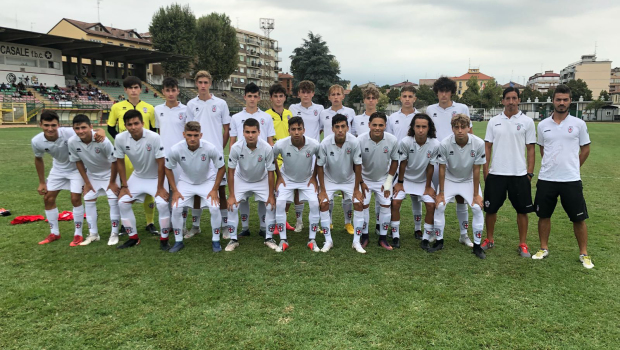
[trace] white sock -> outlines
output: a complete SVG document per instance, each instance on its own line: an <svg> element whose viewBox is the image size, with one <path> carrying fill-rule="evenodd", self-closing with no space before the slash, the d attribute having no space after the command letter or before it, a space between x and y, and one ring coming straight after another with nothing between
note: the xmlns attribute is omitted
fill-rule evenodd
<svg viewBox="0 0 620 350"><path fill-rule="evenodd" d="M368 234L369 230L369 208L365 208L363 211L364 215L364 221L362 230L362 234ZM377 221L378 223L378 218Z"/></svg>
<svg viewBox="0 0 620 350"><path fill-rule="evenodd" d="M120 212L117 199L108 199L109 206L110 208L110 212L111 230L113 234L117 234L119 233L120 223Z"/></svg>
<svg viewBox="0 0 620 350"><path fill-rule="evenodd" d="M303 222L303 215L304 205L303 203L301 204L295 204L295 210L297 224ZM317 222L318 224L318 219Z"/></svg>
<svg viewBox="0 0 620 350"><path fill-rule="evenodd" d="M216 242L220 241L220 237L221 229L220 224L222 221L221 214L220 210L216 207L209 207L210 215L210 220L212 235L212 242Z"/></svg>
<svg viewBox="0 0 620 350"><path fill-rule="evenodd" d="M344 216L344 220L345 224L351 224L353 213L353 204L351 200L347 199L348 200L343 200L342 205L343 212Z"/></svg>
<svg viewBox="0 0 620 350"><path fill-rule="evenodd" d="M286 239L286 204L286 200L282 200L284 201L279 201L276 203L275 216L275 221L279 231L280 231L280 238L282 239ZM284 237L282 237L282 234L284 234Z"/></svg>
<svg viewBox="0 0 620 350"><path fill-rule="evenodd" d="M193 208L192 211L192 226L195 227L200 227L200 223L202 211L202 209L198 208L200 209Z"/></svg>
<svg viewBox="0 0 620 350"><path fill-rule="evenodd" d="M434 228L433 224L430 224L425 222L424 225L423 241L424 240L430 240L432 235L434 234Z"/></svg>
<svg viewBox="0 0 620 350"><path fill-rule="evenodd" d="M269 205L264 205L265 209L265 224L267 228L267 232L272 234L275 230L276 226L276 208ZM278 227L281 240L287 240L285 223L281 223L282 227Z"/></svg>
<svg viewBox="0 0 620 350"><path fill-rule="evenodd" d="M58 218L59 213L58 208L56 208L49 210L45 210L45 214L49 224L51 233L58 236L60 235L59 231Z"/></svg>
<svg viewBox="0 0 620 350"><path fill-rule="evenodd" d="M387 234L387 230L388 230L391 219L391 208L380 207L380 214L379 221L381 225L380 230L380 236L386 236Z"/></svg>
<svg viewBox="0 0 620 350"><path fill-rule="evenodd" d="M399 232L400 221L391 221L391 225L390 223L392 229L391 230L393 239L394 238L398 238L400 237Z"/></svg>
<svg viewBox="0 0 620 350"><path fill-rule="evenodd" d="M85 204L86 217L87 219L89 230L89 234L92 235L98 235L98 227L97 222L98 216L97 212L96 201L86 201Z"/></svg>
<svg viewBox="0 0 620 350"><path fill-rule="evenodd" d="M169 206L168 202L162 202L158 203L156 202L157 210L158 210L160 230L160 240L168 240L168 238L171 228L170 215Z"/></svg>
<svg viewBox="0 0 620 350"><path fill-rule="evenodd" d="M445 225L445 210L446 206L445 203L440 203L436 208L434 214L434 229L437 241L438 240L442 240L443 238L443 233Z"/></svg>
<svg viewBox="0 0 620 350"><path fill-rule="evenodd" d="M134 213L132 207L132 203L120 202L119 200L119 208L121 215L121 221L130 239L138 239L138 233L136 227L136 221Z"/></svg>
<svg viewBox="0 0 620 350"><path fill-rule="evenodd" d="M183 207L182 210L182 218L184 219L184 223L183 223L182 227L184 230L187 226L186 224L189 219L189 208L187 207Z"/></svg>
<svg viewBox="0 0 620 350"><path fill-rule="evenodd" d="M422 202L419 201L417 197L418 196L411 196L412 210L415 227L415 231L420 231L421 229L422 217Z"/></svg>
<svg viewBox="0 0 620 350"><path fill-rule="evenodd" d="M77 207L73 207L73 215L74 219L75 229L74 235L82 236L82 229L84 217L84 207L81 205Z"/></svg>
<svg viewBox="0 0 620 350"><path fill-rule="evenodd" d="M221 227L227 227L228 225L228 209L220 209L221 221Z"/></svg>
<svg viewBox="0 0 620 350"><path fill-rule="evenodd" d="M241 222L242 230L250 229L249 228L249 222L250 208L249 201L247 200L242 202L239 205L239 210L241 218ZM259 210L259 217L260 215L260 208Z"/></svg>
<svg viewBox="0 0 620 350"><path fill-rule="evenodd" d="M329 208L330 218L332 217L332 216L334 204L334 201L332 200L331 199Z"/></svg>
<svg viewBox="0 0 620 350"><path fill-rule="evenodd" d="M228 222L227 224L227 228L229 231L231 240L236 240L238 239L237 235L238 217L238 206L234 205L232 211L229 212Z"/></svg>
<svg viewBox="0 0 620 350"><path fill-rule="evenodd" d="M456 207L457 217L459 222L460 234L463 235L467 235L469 224L468 205L464 203L462 204L458 204L457 202Z"/></svg>
<svg viewBox="0 0 620 350"><path fill-rule="evenodd" d="M316 200L309 202L309 238L310 240L315 239L316 239L316 233L318 230L320 219L319 202Z"/></svg>
<svg viewBox="0 0 620 350"><path fill-rule="evenodd" d="M266 214L265 203L259 201L258 204L259 223L260 229L261 230L266 232L266 225L265 220Z"/></svg>
<svg viewBox="0 0 620 350"><path fill-rule="evenodd" d="M175 242L183 242L183 228L185 220L183 214L184 208L173 207L172 212L171 221L175 238Z"/></svg>
<svg viewBox="0 0 620 350"><path fill-rule="evenodd" d="M364 212L362 211L356 211L358 210L354 211L353 221L354 225L354 232L353 243L360 243L361 235L363 230L364 224Z"/></svg>
<svg viewBox="0 0 620 350"><path fill-rule="evenodd" d="M482 233L484 225L484 221L483 212L479 205L475 204L477 205L472 206L472 215L473 213L472 223L474 242L476 244L481 244Z"/></svg>
<svg viewBox="0 0 620 350"><path fill-rule="evenodd" d="M328 242L332 242L331 232L330 231L331 219L329 214L329 210L324 212L320 212L321 226L325 237L325 241Z"/></svg>

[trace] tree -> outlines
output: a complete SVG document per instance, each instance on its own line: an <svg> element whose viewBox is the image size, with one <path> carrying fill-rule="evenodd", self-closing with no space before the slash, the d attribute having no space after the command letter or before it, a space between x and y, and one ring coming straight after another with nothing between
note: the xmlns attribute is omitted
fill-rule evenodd
<svg viewBox="0 0 620 350"><path fill-rule="evenodd" d="M239 44L236 35L236 31L231 25L230 19L227 15L214 12L208 15L200 17L197 22L196 39L197 61L195 65L196 70L208 70L212 76L214 82L222 81L228 78L236 69L239 61L238 52Z"/></svg>
<svg viewBox="0 0 620 350"><path fill-rule="evenodd" d="M548 89L546 93L543 94L541 99L540 100L545 102L548 100L553 101L553 96L555 89L551 88L549 89Z"/></svg>
<svg viewBox="0 0 620 350"><path fill-rule="evenodd" d="M469 106L479 106L480 102L480 86L478 82L478 79L475 75L469 78L466 84L467 85L467 89L462 95L460 99L460 103L463 103Z"/></svg>
<svg viewBox="0 0 620 350"><path fill-rule="evenodd" d="M527 102L528 98L531 102L534 102L537 97L539 101L543 101L543 96L541 92L537 90L532 90L529 86L524 89L523 90L521 94L521 101L523 102Z"/></svg>
<svg viewBox="0 0 620 350"><path fill-rule="evenodd" d="M390 90L390 85L386 84L384 85L380 87L379 86L379 91L384 94L386 93L389 88Z"/></svg>
<svg viewBox="0 0 620 350"><path fill-rule="evenodd" d="M610 100L610 97L607 91L606 90L602 90L599 95L599 100L608 101Z"/></svg>
<svg viewBox="0 0 620 350"><path fill-rule="evenodd" d="M594 117L596 118L599 109L604 106L608 104L607 102L599 99L600 100L596 100L592 101L586 105L585 110L594 110Z"/></svg>
<svg viewBox="0 0 620 350"><path fill-rule="evenodd" d="M363 92L361 88L357 85L354 85L349 93L346 98L345 104L347 107L354 108L354 104L363 102Z"/></svg>
<svg viewBox="0 0 620 350"><path fill-rule="evenodd" d="M299 83L304 80L312 81L315 85L315 102L327 107L329 103L327 96L327 92L330 86L336 84L343 84L348 83L339 77L340 69L335 56L331 54L326 42L322 40L322 37L309 32L307 39L303 39L302 45L294 49L291 57L291 71L293 75L293 89L297 91Z"/></svg>
<svg viewBox="0 0 620 350"><path fill-rule="evenodd" d="M494 108L500 106L503 91L502 86L497 84L497 82L493 79L488 82L483 90L481 91L480 96L481 107L487 109Z"/></svg>
<svg viewBox="0 0 620 350"><path fill-rule="evenodd" d="M195 49L196 18L188 5L173 4L166 7L160 7L158 11L153 15L149 29L152 36L153 48L159 51L184 55L194 57ZM161 62L162 67L166 75L174 77L179 77L190 71L192 60L179 60L177 61L165 61Z"/></svg>
<svg viewBox="0 0 620 350"><path fill-rule="evenodd" d="M389 99L386 94L380 92L380 95L376 106L377 110L377 111L384 112L385 112L387 106L389 102Z"/></svg>
<svg viewBox="0 0 620 350"><path fill-rule="evenodd" d="M416 95L417 99L416 104L419 103L427 105L431 105L437 103L438 103L438 99L436 95L430 86L426 85L420 85L417 91Z"/></svg>
<svg viewBox="0 0 620 350"><path fill-rule="evenodd" d="M387 94L387 96L389 100L390 103L392 103L400 99L400 92L398 89L392 88Z"/></svg>
<svg viewBox="0 0 620 350"><path fill-rule="evenodd" d="M582 96L584 101L592 101L592 91L588 87L586 82L581 79L576 79L578 80L573 80L569 81L566 85L571 89L571 98L573 102L579 101Z"/></svg>

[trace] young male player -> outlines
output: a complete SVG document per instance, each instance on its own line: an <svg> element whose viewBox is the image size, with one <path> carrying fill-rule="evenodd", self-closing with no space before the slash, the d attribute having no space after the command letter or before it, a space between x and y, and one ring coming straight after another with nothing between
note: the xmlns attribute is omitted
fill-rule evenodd
<svg viewBox="0 0 620 350"><path fill-rule="evenodd" d="M155 119L153 106L145 102L140 100L140 96L142 89L142 81L137 77L133 76L129 76L123 80L124 91L127 95L127 99L114 104L111 108L108 120L108 133L114 138L120 133L126 130L123 119L125 113L130 110L135 110L141 112L144 123L144 127L149 130L155 131ZM160 235L154 225L154 199L150 196L146 196L144 203L144 209L146 220L146 230L153 235ZM134 169L130 161L126 157L125 162L125 167L127 172L127 176L131 175Z"/></svg>
<svg viewBox="0 0 620 350"><path fill-rule="evenodd" d="M165 98L165 103L155 106L155 126L158 130L160 135L165 154L176 144L184 140L183 135L184 129L187 119L186 110L186 106L177 100L180 92L177 79L168 77L163 80L162 86L162 93ZM186 232L185 224L182 228L184 233L191 237L200 232L200 221L202 210L200 207L200 198L194 197L194 205L192 209L192 227L190 231ZM175 179L178 180L181 178L182 167L178 167L173 170L175 174ZM183 207L183 217L188 217L188 207Z"/></svg>
<svg viewBox="0 0 620 350"><path fill-rule="evenodd" d="M376 107L380 94L379 90L375 86L370 86L363 91L363 98L365 109L364 113L360 115L355 116L353 120L351 130L353 135L358 136L362 134L370 131L369 124L369 120L370 116L377 111Z"/></svg>
<svg viewBox="0 0 620 350"><path fill-rule="evenodd" d="M349 132L354 135L356 133L353 129L353 120L355 116L355 111L348 107L343 106L343 102L345 97L343 87L337 84L331 86L328 91L328 99L332 104L330 108L322 110L319 115L320 130L323 130L323 136L326 137L332 134L333 132L331 128L332 124L331 119L337 114L341 114L347 116L350 127ZM343 215L344 213L345 230L350 234L354 233L353 225L351 223L353 211L353 203L349 200L343 200L342 203ZM330 204L330 213L333 212L333 200Z"/></svg>
<svg viewBox="0 0 620 350"><path fill-rule="evenodd" d="M472 253L481 259L486 257L480 245L484 221L482 209L482 200L480 188L480 166L486 163L485 156L484 141L473 134L469 134L471 124L469 117L463 114L457 114L452 119L453 135L441 141L437 158L439 165L439 189L436 196L436 207L434 215L434 229L437 237L434 245L426 251L433 252L443 249L443 237L445 225L445 207L455 196L460 195L471 206L473 214L473 221L474 241Z"/></svg>
<svg viewBox="0 0 620 350"><path fill-rule="evenodd" d="M98 196L107 196L110 209L111 234L107 245L116 245L119 239L120 217L120 211L118 205L118 196L119 190L117 172L117 159L114 155L114 145L106 138L100 143L96 143L93 136L93 132L90 120L86 115L78 114L73 118L73 128L76 134L68 140L69 160L74 162L84 182L84 196L86 216L89 229L89 236L79 245L87 245L100 239L97 220L98 216L96 203Z"/></svg>
<svg viewBox="0 0 620 350"><path fill-rule="evenodd" d="M274 187L275 181L274 172L275 168L272 147L266 142L260 139L260 132L259 121L253 118L249 118L244 122L243 131L243 138L231 147L228 164L229 172L228 186L229 186L228 208L230 212L228 224L228 230L231 238L225 249L227 251L232 251L240 245L237 239L238 211L239 202L248 200L253 194L257 200L267 204L265 221L267 226L266 239L271 239L275 229L275 206Z"/></svg>
<svg viewBox="0 0 620 350"><path fill-rule="evenodd" d="M275 130L271 116L259 109L257 104L260 100L260 89L255 83L248 83L245 88L244 99L246 103L246 107L240 112L231 117L230 128L230 144L232 145L237 142L237 137L243 138L243 123L250 118L254 118L260 122L260 134L259 138L273 147L274 142ZM250 236L249 225L249 218L250 210L249 201L241 201L239 211L241 215L242 228L242 232L237 235L241 236ZM260 224L260 231L258 235L265 236L265 204L259 201L258 209Z"/></svg>
<svg viewBox="0 0 620 350"><path fill-rule="evenodd" d="M58 223L58 210L56 204L56 199L60 190L70 190L75 229L74 238L69 246L77 246L83 241L82 232L84 210L81 201L82 188L84 184L82 178L75 165L69 160L68 141L75 133L71 127L59 127L59 117L54 111L43 111L40 118L40 125L42 132L33 137L31 144L35 158L35 166L39 180L38 193L43 196L46 218L50 226L51 233L43 240L39 242L40 246L60 239L60 235ZM46 180L45 175L45 167L43 157L47 152L53 159L52 167ZM99 128L95 137L96 142L102 142L105 138L105 132Z"/></svg>
<svg viewBox="0 0 620 350"><path fill-rule="evenodd" d="M134 166L134 171L128 179L124 162L117 162L117 166L121 184L119 196L119 208L121 212L121 221L127 232L129 239L116 248L123 249L132 247L140 243L136 227L136 221L132 206L134 202L143 202L147 194L155 198L159 216L159 222L161 231L160 244L162 250L168 250L170 247L168 243L168 236L170 228L170 213L168 205L168 193L165 188L169 185L165 182L164 163L164 148L161 144L161 137L156 133L145 129L141 112L134 110L128 110L124 116L124 124L127 130L117 135L115 143L114 154L116 158L123 159L127 156Z"/></svg>
<svg viewBox="0 0 620 350"><path fill-rule="evenodd" d="M580 169L588 158L590 151L590 141L586 123L582 120L568 114L571 101L571 90L565 85L558 85L555 90L553 96L554 114L538 124L538 143L542 159L535 200L536 211L539 218L538 227L541 249L532 258L538 260L549 256L548 243L551 227L550 219L555 208L559 195L563 207L573 224L574 234L577 240L580 252L579 258L585 268L590 269L594 267L591 258L587 252L587 228L585 220L589 217L583 192L583 188L580 176Z"/></svg>
<svg viewBox="0 0 620 350"><path fill-rule="evenodd" d="M412 202L424 202L426 209L424 224L424 232L421 244L422 249L427 250L429 246L429 241L434 232L433 226L435 205L435 192L432 181L436 159L439 149L439 142L436 138L436 132L432 119L427 115L419 112L413 119L409 128L408 136L404 137L399 144L401 157L400 168L398 174L398 182L394 187L394 198L392 202L392 220L391 224L393 241L392 245L398 247L400 243L400 206L408 193L411 197Z"/></svg>
<svg viewBox="0 0 620 350"><path fill-rule="evenodd" d="M172 209L172 225L175 238L175 245L168 251L172 253L177 252L184 248L182 227L184 226L183 215L183 208L194 205L194 197L200 198L200 207L209 209L210 213L212 237L212 248L215 253L221 251L220 238L221 216L219 209L219 184L224 177L225 171L223 156L214 145L202 139L200 123L192 121L185 124L183 135L185 140L179 142L166 151L166 175L172 191L171 201ZM209 180L210 164L214 164L218 169L215 180ZM176 178L174 170L181 167L180 178Z"/></svg>
<svg viewBox="0 0 620 350"><path fill-rule="evenodd" d="M210 93L210 87L212 82L212 78L209 72L202 70L196 73L194 78L196 86L198 90L198 96L188 102L186 111L187 115L187 121L198 121L201 125L203 139L213 144L222 154L229 140L229 125L231 120L228 107L225 101ZM223 179L219 189L220 207L220 211L222 219L222 227L227 226L228 213L227 208L226 194L226 178ZM214 166L210 165L211 172L209 178L214 180L216 176L216 171ZM189 232L184 238L191 238Z"/></svg>
<svg viewBox="0 0 620 350"><path fill-rule="evenodd" d="M452 101L452 96L456 95L456 83L452 80L446 77L441 77L433 83L433 90L438 98L438 103L427 107L426 114L430 116L434 123L437 133L437 138L440 142L447 137L453 135L453 131L451 123L452 118L458 114L463 114L469 117L469 110L466 105ZM469 216L467 205L461 196L456 196L456 212L460 227L460 235L459 242L473 248L473 244L468 236ZM438 182L438 166L436 166L434 173L433 183L437 186ZM421 206L416 209L415 215L421 215ZM473 124L470 123L470 133L473 133ZM419 230L419 226L416 226L416 230Z"/></svg>
<svg viewBox="0 0 620 350"><path fill-rule="evenodd" d="M519 111L520 94L517 88L509 87L504 90L502 101L505 108L502 114L493 117L488 123L485 138L485 144L486 162L483 167L483 172L485 180L484 201L485 220L487 231L487 237L481 245L484 250L494 247L494 230L497 217L497 212L506 199L506 192L517 214L517 224L520 243L518 247L519 254L523 257L531 257L526 241L528 225L528 213L533 212L534 208L532 201L530 181L534 175L536 133L533 119ZM527 151L527 164L525 155Z"/></svg>
<svg viewBox="0 0 620 350"><path fill-rule="evenodd" d="M270 95L271 109L264 111L271 116L274 126L275 134L274 139L274 143L289 136L289 129L288 122L293 116L290 110L284 108L284 103L287 97L285 88L280 83L276 83L270 87L269 91ZM294 200L295 198L296 218L296 227L293 227L286 221L286 230L293 230L296 232L301 232L303 228L302 214L304 206L299 200L299 196L298 191L295 191ZM276 158L278 166L282 167L282 157L280 156ZM286 211L288 214L290 203L287 203ZM298 206L301 208L297 211Z"/></svg>
<svg viewBox="0 0 620 350"><path fill-rule="evenodd" d="M309 219L310 226L309 231L309 241L307 245L313 251L318 252L319 250L316 240L320 217L319 210L319 204L317 196L318 188L313 158L318 154L319 142L311 138L303 136L305 132L303 119L299 117L294 117L289 120L289 137L279 140L273 148L274 157L283 157L282 166L276 165L277 180L276 185L276 224L280 234L280 244L276 250L273 238L265 241L265 245L278 251L285 251L289 245L285 231L286 214L285 209L287 203L292 201L296 190L300 193L300 199L308 202L310 210Z"/></svg>
<svg viewBox="0 0 620 350"><path fill-rule="evenodd" d="M289 108L293 116L301 117L304 121L305 128L306 132L305 136L310 137L320 142L321 125L319 117L320 113L324 110L323 106L312 102L315 92L315 86L313 82L305 80L300 82L298 88L298 95L301 101L300 103L291 105Z"/></svg>
<svg viewBox="0 0 620 350"><path fill-rule="evenodd" d="M362 157L362 173L361 190L364 195L363 208L361 203L355 202L356 207L354 223L356 231L353 246L358 252L365 253L364 247L369 243L368 234L362 236L361 231L370 224L364 220L367 215L361 211L368 211L371 198L373 192L380 206L379 213L380 232L378 244L386 250L394 249L387 241L387 233L391 220L391 195L393 179L397 169L400 157L398 143L395 136L385 132L387 119L384 113L376 112L370 116L370 132L360 135L358 139ZM396 247L400 248L399 239L395 239Z"/></svg>
<svg viewBox="0 0 620 350"><path fill-rule="evenodd" d="M357 200L356 211L360 211L364 198L359 186L361 179L361 168L362 160L359 141L349 133L348 120L346 116L338 114L332 118L332 133L321 142L317 162L317 175L320 189L319 198L321 226L325 237L325 242L321 252L327 252L334 246L330 231L331 219L329 212L329 203L333 198L335 191L342 191L344 200L353 198ZM356 237L362 232L356 232Z"/></svg>

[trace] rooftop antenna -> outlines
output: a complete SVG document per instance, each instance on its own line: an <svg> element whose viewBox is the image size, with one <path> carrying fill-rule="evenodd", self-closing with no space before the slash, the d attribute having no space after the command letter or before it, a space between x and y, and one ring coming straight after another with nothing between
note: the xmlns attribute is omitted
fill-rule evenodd
<svg viewBox="0 0 620 350"><path fill-rule="evenodd" d="M102 1L103 0L99 0L95 1L97 2L97 10L98 20L99 24L101 22L100 19L100 5Z"/></svg>
<svg viewBox="0 0 620 350"><path fill-rule="evenodd" d="M595 47L594 54L596 57L597 49L597 41L595 41Z"/></svg>

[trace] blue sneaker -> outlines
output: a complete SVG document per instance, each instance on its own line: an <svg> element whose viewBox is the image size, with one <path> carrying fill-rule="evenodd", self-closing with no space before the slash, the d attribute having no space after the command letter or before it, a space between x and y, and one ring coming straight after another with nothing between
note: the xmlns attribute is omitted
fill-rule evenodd
<svg viewBox="0 0 620 350"><path fill-rule="evenodd" d="M213 252L220 252L222 249L219 241L214 241L213 240L212 245Z"/></svg>
<svg viewBox="0 0 620 350"><path fill-rule="evenodd" d="M182 242L176 242L173 246L173 247L169 249L170 254L171 253L174 253L179 251L183 249L184 247L184 243Z"/></svg>

